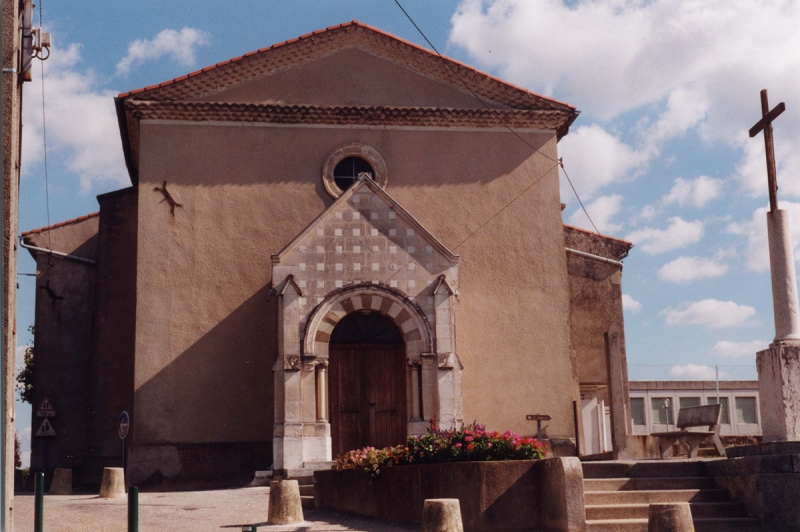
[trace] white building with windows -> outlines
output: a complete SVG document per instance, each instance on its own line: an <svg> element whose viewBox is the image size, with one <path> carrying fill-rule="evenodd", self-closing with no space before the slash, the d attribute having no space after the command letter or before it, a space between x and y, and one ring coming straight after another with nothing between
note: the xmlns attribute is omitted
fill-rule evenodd
<svg viewBox="0 0 800 532"><path fill-rule="evenodd" d="M721 436L761 436L762 432L760 423L758 381L737 381L629 381L630 403L633 433L637 435L644 435L656 432L674 430L680 408L722 403L720 432Z"/></svg>

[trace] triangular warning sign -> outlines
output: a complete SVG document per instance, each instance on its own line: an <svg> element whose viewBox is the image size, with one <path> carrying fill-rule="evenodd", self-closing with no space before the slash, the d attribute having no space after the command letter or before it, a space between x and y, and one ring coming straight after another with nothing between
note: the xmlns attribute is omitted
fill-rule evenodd
<svg viewBox="0 0 800 532"><path fill-rule="evenodd" d="M39 407L36 411L36 416L41 418L42 417L55 417L55 411L54 407L47 397L44 397Z"/></svg>
<svg viewBox="0 0 800 532"><path fill-rule="evenodd" d="M34 436L47 437L57 436L57 435L49 419L45 418L41 424L39 428Z"/></svg>
<svg viewBox="0 0 800 532"><path fill-rule="evenodd" d="M38 409L38 411L52 411L54 412L55 410L51 403L47 397L45 397L42 401Z"/></svg>

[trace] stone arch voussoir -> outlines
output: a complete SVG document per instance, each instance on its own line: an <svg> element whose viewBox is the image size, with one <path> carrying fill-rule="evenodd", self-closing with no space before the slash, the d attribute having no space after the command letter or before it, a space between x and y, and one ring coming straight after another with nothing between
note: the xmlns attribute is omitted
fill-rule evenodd
<svg viewBox="0 0 800 532"><path fill-rule="evenodd" d="M351 313L362 310L368 310L381 313L394 321L401 330L407 345L416 345L418 349L408 349L409 354L415 352L420 354L433 352L433 336L430 325L425 315L418 305L402 292L386 286L369 283L363 283L338 289L330 293L312 312L307 322L303 343L303 356L319 358L327 358L329 340L334 328L342 318Z"/></svg>

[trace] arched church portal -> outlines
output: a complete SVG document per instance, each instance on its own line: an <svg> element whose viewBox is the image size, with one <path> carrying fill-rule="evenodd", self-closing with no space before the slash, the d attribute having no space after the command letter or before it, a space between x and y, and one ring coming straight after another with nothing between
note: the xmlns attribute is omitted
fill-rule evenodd
<svg viewBox="0 0 800 532"><path fill-rule="evenodd" d="M407 378L406 347L402 332L392 319L375 311L362 309L352 312L340 320L332 331L329 346L329 396L332 449L333 456L355 449L371 446L379 448L401 444L405 441L407 433Z"/></svg>

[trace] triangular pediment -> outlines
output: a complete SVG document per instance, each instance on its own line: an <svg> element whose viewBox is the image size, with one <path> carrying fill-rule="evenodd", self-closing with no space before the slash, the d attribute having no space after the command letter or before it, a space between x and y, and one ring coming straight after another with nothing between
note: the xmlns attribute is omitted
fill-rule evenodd
<svg viewBox="0 0 800 532"><path fill-rule="evenodd" d="M413 297L424 311L432 314L434 310L433 296L442 279L446 279L449 287L458 287L458 256L452 252L370 178L362 177L277 254L272 255L273 269L272 286L291 286L294 291L302 291L300 302L303 311L309 311L332 292L353 285L363 284L382 285Z"/></svg>
<svg viewBox="0 0 800 532"><path fill-rule="evenodd" d="M246 87L259 78L271 77L275 85L285 85L274 96L260 97L259 102L297 97L290 103L323 104L329 103L303 100L301 96L291 95L292 80L279 80L280 75L294 70L297 75L304 68L308 70L309 79L314 79L315 71L330 72L330 68L343 67L342 75L349 75L351 79L330 77L324 85L329 88L336 83L350 84L359 80L384 82L375 78L370 79L370 72L381 64L391 63L415 74L418 81L427 80L431 92L435 92L434 85L447 85L453 95L457 93L464 97L463 105L478 108L485 106L473 94L492 107L533 110L576 111L573 106L532 92L475 69L455 60L444 57L424 48L357 21L318 31L240 56L166 82L121 94L118 98L157 101L250 101ZM450 102L439 105L458 107L458 98L452 97ZM368 105L370 103L339 101L340 105ZM358 71L350 71L360 62L363 76L357 77ZM401 85L395 77L386 81ZM323 59L336 64L326 66Z"/></svg>
<svg viewBox="0 0 800 532"><path fill-rule="evenodd" d="M272 256L273 263L281 263L291 253L303 249L302 253L310 252L308 245L311 237L322 236L333 231L333 237L364 240L369 238L383 236L389 238L397 245L409 248L408 240L415 236L433 249L424 251L429 254L434 251L453 264L458 262L459 255L453 253L437 239L418 221L376 183L368 177L362 176L352 187L345 192L281 251ZM351 233L345 234L345 229L350 229Z"/></svg>

